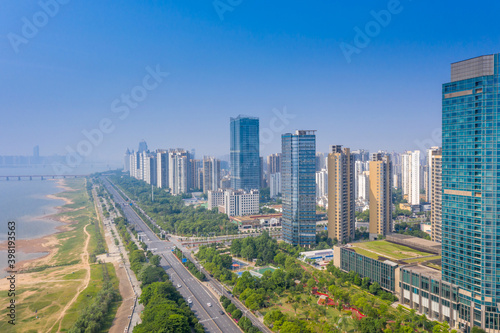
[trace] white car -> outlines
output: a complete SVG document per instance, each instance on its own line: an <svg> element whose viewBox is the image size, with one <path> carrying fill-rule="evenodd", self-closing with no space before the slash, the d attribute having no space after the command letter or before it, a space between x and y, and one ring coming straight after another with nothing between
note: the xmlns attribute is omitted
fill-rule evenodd
<svg viewBox="0 0 500 333"><path fill-rule="evenodd" d="M192 301L189 297L188 302L188 304L192 304Z"/></svg>
<svg viewBox="0 0 500 333"><path fill-rule="evenodd" d="M210 308L212 305L211 303L207 303L207 304Z"/></svg>
<svg viewBox="0 0 500 333"><path fill-rule="evenodd" d="M177 288L181 288L181 285L179 284L177 284Z"/></svg>

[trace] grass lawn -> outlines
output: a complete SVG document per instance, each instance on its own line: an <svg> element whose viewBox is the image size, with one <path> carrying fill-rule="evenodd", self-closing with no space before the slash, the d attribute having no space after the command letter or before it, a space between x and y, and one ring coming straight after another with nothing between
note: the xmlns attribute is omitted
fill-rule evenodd
<svg viewBox="0 0 500 333"><path fill-rule="evenodd" d="M93 264L91 267L91 280L89 285L78 297L76 301L68 311L62 321L61 330L69 330L78 317L82 310L92 303L93 299L102 288L103 282L103 276L102 269L100 264ZM108 331L121 300L117 300L113 304L110 312L107 317L107 321L103 333ZM108 263L107 266L109 276L112 283L117 291L119 282L117 278L113 264Z"/></svg>
<svg viewBox="0 0 500 333"><path fill-rule="evenodd" d="M379 255L373 252L357 247L353 248L355 251L357 253L365 256L376 260L379 258Z"/></svg>
<svg viewBox="0 0 500 333"><path fill-rule="evenodd" d="M436 264L428 262L424 263L424 265L429 267L432 268L439 270L442 270L442 267Z"/></svg>
<svg viewBox="0 0 500 333"><path fill-rule="evenodd" d="M420 263L433 260L441 259L441 256L432 256L434 257L421 258L415 259L405 260L405 262L410 263Z"/></svg>
<svg viewBox="0 0 500 333"><path fill-rule="evenodd" d="M391 243L382 239L381 241L364 242L352 244L355 246L355 250L360 249L368 251L376 252L375 255L379 254L390 259L396 260L415 257L432 255L433 254L412 249L408 247L402 245Z"/></svg>

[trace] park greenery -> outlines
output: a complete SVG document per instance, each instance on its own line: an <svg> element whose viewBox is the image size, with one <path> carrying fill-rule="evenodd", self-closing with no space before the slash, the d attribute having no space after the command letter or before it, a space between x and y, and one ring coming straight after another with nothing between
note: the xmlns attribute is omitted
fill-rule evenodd
<svg viewBox="0 0 500 333"><path fill-rule="evenodd" d="M238 230L237 225L230 222L227 216L214 210L208 210L202 207L185 206L181 196L173 196L163 189L153 188L147 183L125 175L116 174L109 177L111 181L121 189L144 210L144 212L154 219L158 225L170 233L175 233L188 236L197 235L216 235L235 234ZM151 194L152 190L154 194L154 200L153 202Z"/></svg>
<svg viewBox="0 0 500 333"><path fill-rule="evenodd" d="M401 222L394 225L395 231L396 233L413 236L429 240L431 240L431 239L430 235L423 231L421 229L420 223L413 223Z"/></svg>
<svg viewBox="0 0 500 333"><path fill-rule="evenodd" d="M263 232L259 237L249 237L242 239L236 239L232 241L230 249L231 253L235 256L245 258L248 260L257 259L258 265L268 264L272 262L278 250L278 245L276 240L270 237L267 232Z"/></svg>
<svg viewBox="0 0 500 333"><path fill-rule="evenodd" d="M285 243L277 243L264 234L258 237L239 240L229 247L213 244L209 246L202 246L196 255L214 277L231 288L233 293L251 311L264 315L264 323L275 332L302 332L306 333L321 332L342 332L381 333L394 332L398 333L413 332L450 332L448 325L431 321L424 315L418 316L415 311L400 307L395 309L390 305L398 299L391 293L382 289L379 284L366 277L362 278L355 272L344 272L330 263L325 270L317 270L296 259L300 251ZM265 271L260 279L245 270L239 278L231 270L232 256L239 256L248 261L261 260L261 264L274 264L278 269ZM225 308L231 315L240 316L240 312L223 297L222 301ZM319 291L334 301L331 305L320 304L317 296ZM357 311L363 314L359 318L353 314Z"/></svg>

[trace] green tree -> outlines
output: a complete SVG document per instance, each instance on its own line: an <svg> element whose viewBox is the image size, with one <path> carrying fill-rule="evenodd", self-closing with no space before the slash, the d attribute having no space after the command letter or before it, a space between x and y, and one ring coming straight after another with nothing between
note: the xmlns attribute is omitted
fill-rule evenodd
<svg viewBox="0 0 500 333"><path fill-rule="evenodd" d="M302 333L301 327L297 324L295 322L291 322L287 321L286 322L285 321L281 327L280 332L281 333Z"/></svg>
<svg viewBox="0 0 500 333"><path fill-rule="evenodd" d="M299 304L295 302L293 303L292 304L292 308L294 309L295 315L296 317L297 313L297 310L299 306Z"/></svg>
<svg viewBox="0 0 500 333"><path fill-rule="evenodd" d="M242 316L242 311L239 309L237 309L231 313L232 317L237 320L239 320Z"/></svg>

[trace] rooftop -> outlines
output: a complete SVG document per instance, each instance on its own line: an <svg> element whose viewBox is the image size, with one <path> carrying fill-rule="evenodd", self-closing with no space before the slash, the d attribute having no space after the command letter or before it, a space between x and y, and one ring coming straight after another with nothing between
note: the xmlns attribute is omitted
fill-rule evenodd
<svg viewBox="0 0 500 333"><path fill-rule="evenodd" d="M422 275L430 277L435 280L441 280L441 275L442 277L441 271L431 268L424 266L419 265L415 265L415 266L404 267L404 269L411 270L412 272L422 274Z"/></svg>
<svg viewBox="0 0 500 333"><path fill-rule="evenodd" d="M441 243L436 242L417 237L406 235L393 233L387 236L387 240L392 241L393 238L397 242L403 242L407 245L413 248L417 248L429 252L436 254L441 254Z"/></svg>
<svg viewBox="0 0 500 333"><path fill-rule="evenodd" d="M383 261L386 260L397 261L401 262L406 260L425 259L424 257L431 257L435 256L431 253L421 251L402 245L389 242L385 240L374 241L354 243L350 244L351 248L356 252L371 258Z"/></svg>

